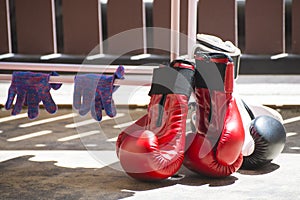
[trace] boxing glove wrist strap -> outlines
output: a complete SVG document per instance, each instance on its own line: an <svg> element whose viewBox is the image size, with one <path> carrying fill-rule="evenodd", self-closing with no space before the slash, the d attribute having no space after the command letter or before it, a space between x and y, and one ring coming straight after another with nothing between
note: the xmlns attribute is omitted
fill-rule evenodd
<svg viewBox="0 0 300 200"><path fill-rule="evenodd" d="M174 68L166 67L161 67L163 68L154 69L153 77L152 82L151 89L149 93L149 95L162 94L166 95L169 94L182 94L188 96L186 97L190 97L192 90L192 86L194 70L188 68L176 70Z"/></svg>
<svg viewBox="0 0 300 200"><path fill-rule="evenodd" d="M207 88L211 90L215 90L232 93L233 84L233 74L228 74L233 72L229 67L234 67L232 64L232 59L225 54L219 53L208 53L200 51L196 51L195 58L197 66L201 66L201 69L196 68L195 79L196 79L195 86L197 88Z"/></svg>

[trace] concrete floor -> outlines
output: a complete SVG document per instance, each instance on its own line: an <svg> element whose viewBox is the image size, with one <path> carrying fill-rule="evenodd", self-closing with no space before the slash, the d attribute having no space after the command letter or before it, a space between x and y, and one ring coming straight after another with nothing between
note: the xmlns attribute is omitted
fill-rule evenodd
<svg viewBox="0 0 300 200"><path fill-rule="evenodd" d="M300 107L294 107L277 109L285 120L285 125L288 135L286 145L282 154L269 165L256 171L240 170L227 178L213 179L200 176L182 167L179 172L184 178L174 178L154 183L139 182L128 177L121 169L115 153L115 140L119 133L134 120L143 115L147 111L141 108L133 109L121 107L118 111L118 115L115 119L105 118L100 124L94 121L89 117L79 117L70 109L61 107L55 115L51 115L42 110L37 120L28 120L24 109L23 113L11 118L10 111L0 110L0 199L25 199L106 199L110 200L119 199L206 199L275 199L300 199L300 192L298 188L300 181L299 167L300 163Z"/></svg>

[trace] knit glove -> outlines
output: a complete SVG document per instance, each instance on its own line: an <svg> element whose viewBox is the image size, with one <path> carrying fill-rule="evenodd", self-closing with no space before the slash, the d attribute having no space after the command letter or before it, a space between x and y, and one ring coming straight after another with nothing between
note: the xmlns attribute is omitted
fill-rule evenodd
<svg viewBox="0 0 300 200"><path fill-rule="evenodd" d="M102 117L103 108L108 116L113 117L116 115L116 110L113 98L112 97L113 92L119 87L113 85L115 79L123 79L124 73L124 66L119 66L113 75L93 74L89 74L79 75L75 76L74 83L73 105L76 110L78 110L81 116L86 115L90 111L93 118L98 121L101 121Z"/></svg>
<svg viewBox="0 0 300 200"><path fill-rule="evenodd" d="M44 104L45 108L48 112L52 114L57 111L57 107L50 93L50 89L52 88L56 90L60 88L61 84L50 84L49 82L50 74L43 73L27 72L13 72L12 78L12 82L9 89L8 94L7 103L6 101L5 107L7 110L11 109L15 96L17 96L15 105L12 110L12 115L16 115L20 113L22 109L22 106L28 106L28 118L33 119L37 117L39 113L39 103L41 102ZM58 75L56 72L52 75Z"/></svg>

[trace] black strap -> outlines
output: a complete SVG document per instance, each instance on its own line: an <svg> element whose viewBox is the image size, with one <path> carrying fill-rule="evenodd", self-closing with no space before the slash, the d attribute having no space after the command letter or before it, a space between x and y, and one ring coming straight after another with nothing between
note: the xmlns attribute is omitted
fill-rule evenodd
<svg viewBox="0 0 300 200"><path fill-rule="evenodd" d="M185 69L179 68L179 69L168 67L163 67L155 69L154 70L151 88L149 92L149 96L156 94L183 94L187 96L189 98L193 89L192 85L194 77L194 71L190 69Z"/></svg>
<svg viewBox="0 0 300 200"><path fill-rule="evenodd" d="M241 99L241 100L243 104L251 119L252 120L256 119L255 118L255 115L254 114L247 104Z"/></svg>

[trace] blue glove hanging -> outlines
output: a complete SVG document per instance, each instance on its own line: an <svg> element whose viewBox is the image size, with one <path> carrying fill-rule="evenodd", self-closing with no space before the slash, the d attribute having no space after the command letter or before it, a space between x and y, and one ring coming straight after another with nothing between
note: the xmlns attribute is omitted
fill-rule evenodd
<svg viewBox="0 0 300 200"><path fill-rule="evenodd" d="M118 87L113 85L115 79L123 79L124 73L124 66L119 66L113 75L93 74L89 74L79 75L75 76L74 82L74 86L73 105L76 110L79 110L79 115L86 115L90 111L93 118L98 121L101 121L103 108L108 116L113 117L116 115L116 110L114 102L112 98L112 94Z"/></svg>
<svg viewBox="0 0 300 200"><path fill-rule="evenodd" d="M49 84L50 74L43 73L25 72L13 72L12 78L12 82L9 89L8 94L7 103L6 101L5 107L7 110L11 109L15 96L17 96L16 102L14 106L12 112L12 116L20 113L23 105L28 106L28 116L31 120L37 117L39 113L39 103L42 101L47 111L52 114L57 111L57 107L51 96L50 91L51 88L56 89L56 90L60 88L61 84ZM52 75L58 75L57 73Z"/></svg>

